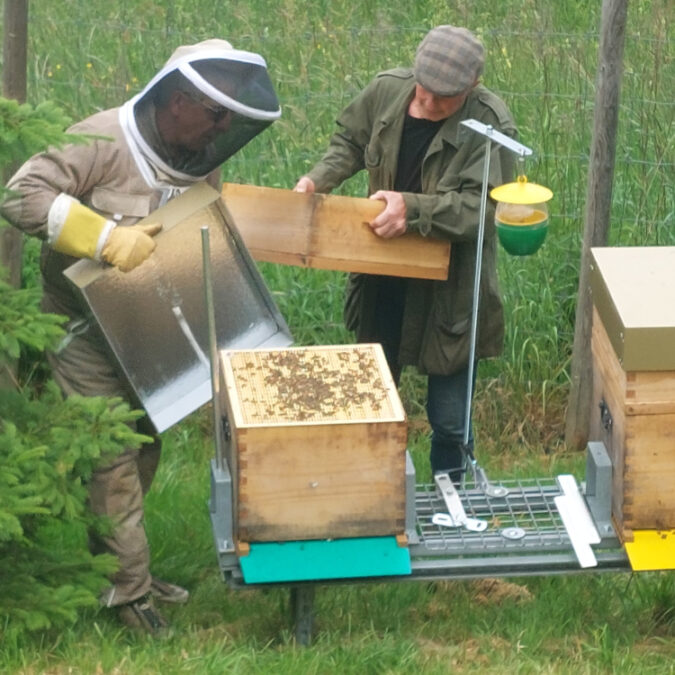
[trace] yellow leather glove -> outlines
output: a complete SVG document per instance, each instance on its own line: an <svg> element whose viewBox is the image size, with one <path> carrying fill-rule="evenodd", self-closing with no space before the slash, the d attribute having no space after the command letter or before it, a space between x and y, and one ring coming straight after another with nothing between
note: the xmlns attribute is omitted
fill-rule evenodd
<svg viewBox="0 0 675 675"><path fill-rule="evenodd" d="M157 243L151 238L163 228L158 222L126 227L116 226L110 233L103 247L101 256L103 260L117 267L124 272L130 271L146 260L155 249Z"/></svg>
<svg viewBox="0 0 675 675"><path fill-rule="evenodd" d="M62 193L53 202L48 215L48 242L54 250L76 257L85 257L97 260L104 260L125 272L130 271L143 262L152 252L157 245L151 238L162 229L162 224L148 224L122 227L100 215L71 196Z"/></svg>

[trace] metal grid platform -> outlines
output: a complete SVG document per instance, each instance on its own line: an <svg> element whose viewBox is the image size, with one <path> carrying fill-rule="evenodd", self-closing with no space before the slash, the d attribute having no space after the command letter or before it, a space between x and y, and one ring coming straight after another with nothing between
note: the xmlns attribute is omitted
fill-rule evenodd
<svg viewBox="0 0 675 675"><path fill-rule="evenodd" d="M469 485L457 489L467 516L487 521L489 526L481 533L458 527L436 526L432 521L433 514L446 512L445 502L433 484L417 484L415 491L415 528L408 534L412 573L409 577L385 577L391 581L404 581L408 579L451 579L496 576L534 576L583 572L554 500L563 493L555 478L534 478L530 479L500 480L500 484L510 490L504 498L487 497L482 489ZM598 565L587 571L626 571L630 569L627 557L614 531L603 536L600 544L593 548ZM225 579L235 588L246 587L236 563L225 574ZM380 578L360 581L384 580Z"/></svg>
<svg viewBox="0 0 675 675"><path fill-rule="evenodd" d="M447 527L434 524L432 518L434 514L448 512L444 500L434 485L417 485L415 492L415 531L409 533L413 577L472 577L494 575L531 575L535 574L580 571L579 565L569 536L556 507L555 500L562 492L555 478L534 478L530 479L499 480L509 491L505 497L487 497L482 489L469 484L457 490L468 517L486 521L488 526L483 532L476 532L460 527ZM627 559L614 532L608 534L594 550L598 563L597 570L624 570L627 566Z"/></svg>
<svg viewBox="0 0 675 675"><path fill-rule="evenodd" d="M467 516L487 521L488 527L484 532L472 532L462 528L451 528L432 524L432 516L436 513L447 511L443 500L434 485L421 485L417 487L415 498L416 512L416 531L420 542L410 550L417 554L440 552L486 552L548 548L552 550L569 548L570 541L554 502L554 497L562 494L554 479L530 479L499 482L510 491L504 498L487 497L481 489L470 486L457 489ZM506 536L510 533L522 532L522 537L516 538Z"/></svg>

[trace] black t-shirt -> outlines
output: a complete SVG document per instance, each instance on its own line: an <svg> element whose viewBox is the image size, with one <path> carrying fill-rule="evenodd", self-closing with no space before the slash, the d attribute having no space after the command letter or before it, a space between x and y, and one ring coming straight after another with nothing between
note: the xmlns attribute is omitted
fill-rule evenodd
<svg viewBox="0 0 675 675"><path fill-rule="evenodd" d="M422 192L421 175L422 161L432 140L445 120L434 121L415 118L406 113L398 156L397 171L393 190L400 192L409 192L418 193Z"/></svg>
<svg viewBox="0 0 675 675"><path fill-rule="evenodd" d="M381 276L377 280L375 315L376 334L372 339L381 342L394 379L398 383L401 369L397 362L401 336L401 328L404 309L407 279L399 277ZM394 191L422 193L421 176L422 161L433 138L445 120L435 121L415 118L406 113L398 157L397 170L394 185Z"/></svg>

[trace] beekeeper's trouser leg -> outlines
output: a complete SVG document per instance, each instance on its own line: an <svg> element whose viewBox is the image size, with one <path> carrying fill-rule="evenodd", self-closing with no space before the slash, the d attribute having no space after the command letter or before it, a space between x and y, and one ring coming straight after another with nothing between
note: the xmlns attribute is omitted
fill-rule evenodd
<svg viewBox="0 0 675 675"><path fill-rule="evenodd" d="M91 548L94 553L110 553L119 559L119 568L111 578L112 586L102 594L102 603L108 606L124 604L144 595L150 590L151 578L149 567L150 556L143 518L143 497L151 485L158 464L161 448L160 439L156 436L153 442L138 449L129 447L109 464L95 471L89 485L89 505L94 514L109 517L114 529L108 536L91 535ZM60 353L48 355L54 378L66 396L77 394L85 396L128 396L125 387L98 340L87 335L82 337L75 337ZM147 434L150 427L146 417L146 425L140 420L136 425L139 432Z"/></svg>

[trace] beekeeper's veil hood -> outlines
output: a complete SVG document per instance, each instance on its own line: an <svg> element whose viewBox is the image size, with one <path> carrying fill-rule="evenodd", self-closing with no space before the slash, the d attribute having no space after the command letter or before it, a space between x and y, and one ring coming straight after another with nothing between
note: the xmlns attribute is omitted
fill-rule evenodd
<svg viewBox="0 0 675 675"><path fill-rule="evenodd" d="M267 71L265 60L258 54L234 49L226 40L212 39L197 44L178 47L164 66L141 92L120 108L120 122L137 164L147 182L153 187L183 187L203 179L281 115L280 107ZM206 115L211 115L215 125L205 147L191 150L169 145L161 135L156 124L156 111L165 107L172 93L178 90L204 109ZM228 123L215 123L226 117Z"/></svg>

